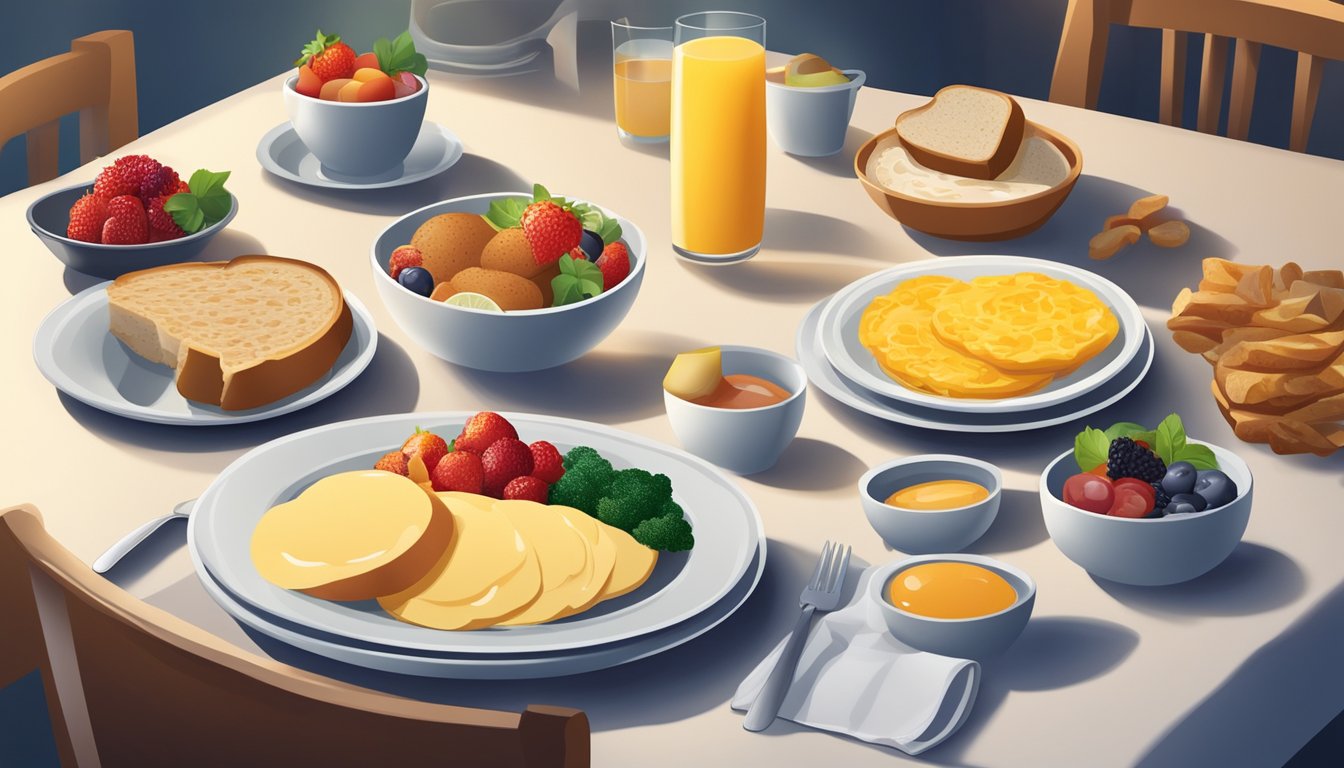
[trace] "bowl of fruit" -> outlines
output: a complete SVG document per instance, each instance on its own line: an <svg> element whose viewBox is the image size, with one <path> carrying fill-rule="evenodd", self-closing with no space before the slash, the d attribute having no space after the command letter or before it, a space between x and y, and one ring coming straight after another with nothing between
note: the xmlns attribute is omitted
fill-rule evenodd
<svg viewBox="0 0 1344 768"><path fill-rule="evenodd" d="M306 45L297 63L297 72L282 85L286 108L296 135L321 163L325 171L352 177L365 177L383 173L397 167L410 152L421 129L427 104L426 57L416 52L408 32L393 40L379 39L370 53L358 54L337 35L325 35L319 30L315 39Z"/></svg>
<svg viewBox="0 0 1344 768"><path fill-rule="evenodd" d="M201 168L184 180L171 168L146 155L128 155L103 168L93 182L63 188L39 198L27 209L27 221L32 231L60 261L79 272L110 279L126 273L194 259L237 213L238 201L224 187L230 172L212 172Z"/></svg>
<svg viewBox="0 0 1344 768"><path fill-rule="evenodd" d="M621 323L640 291L646 260L646 243L640 230L628 220L590 203L553 196L538 184L531 193L491 193L440 201L405 215L386 228L375 241L370 255L375 285L392 318L417 343L441 359L470 368L498 372L536 371L574 361L597 345Z"/></svg>
<svg viewBox="0 0 1344 768"><path fill-rule="evenodd" d="M1040 476L1040 495L1046 528L1060 552L1095 576L1120 583L1143 586L1174 584L1196 578L1220 564L1238 546L1247 526L1252 504L1252 475L1246 463L1230 450L1186 437L1180 417L1173 413L1152 430L1133 423L1119 423L1106 430L1087 428L1077 436L1074 449L1056 458Z"/></svg>

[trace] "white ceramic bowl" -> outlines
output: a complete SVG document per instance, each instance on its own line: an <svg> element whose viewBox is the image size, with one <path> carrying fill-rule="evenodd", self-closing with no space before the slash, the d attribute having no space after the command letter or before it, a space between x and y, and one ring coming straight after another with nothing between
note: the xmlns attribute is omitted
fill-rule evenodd
<svg viewBox="0 0 1344 768"><path fill-rule="evenodd" d="M685 450L737 474L751 474L771 468L796 435L804 410L807 380L803 369L795 360L768 350L741 346L720 346L724 374L750 374L770 380L791 393L791 397L773 405L750 409L730 409L704 406L680 398L664 390L665 409L671 426Z"/></svg>
<svg viewBox="0 0 1344 768"><path fill-rule="evenodd" d="M978 660L996 656L1011 646L1025 628L1034 607L1036 584L1027 573L1011 565L988 557L966 554L916 556L883 566L874 572L868 585L867 598L876 604L891 634L900 641L917 649L952 657ZM921 616L898 608L888 599L889 585L901 572L916 565L933 562L963 562L983 567L1003 577L1015 590L1017 597L1013 605L999 612L965 619L944 619Z"/></svg>
<svg viewBox="0 0 1344 768"><path fill-rule="evenodd" d="M768 132L775 143L787 153L802 156L815 157L832 155L842 151L857 95L867 76L860 70L844 70L843 74L849 78L849 83L817 87L796 87L766 79L767 123Z"/></svg>
<svg viewBox="0 0 1344 768"><path fill-rule="evenodd" d="M1129 585L1150 586L1173 584L1196 578L1217 566L1236 548L1246 530L1252 505L1253 480L1249 467L1234 452L1203 442L1212 449L1220 467L1236 484L1240 495L1229 504L1201 512L1154 518L1131 519L1093 513L1064 503L1061 492L1066 479L1079 472L1071 451L1063 453L1046 468L1040 478L1040 496L1045 525L1056 546L1071 560L1095 576Z"/></svg>
<svg viewBox="0 0 1344 768"><path fill-rule="evenodd" d="M631 272L623 282L591 299L559 307L500 313L453 306L408 291L389 276L388 263L392 250L409 242L416 229L432 216L453 212L486 213L492 200L513 197L530 198L531 192L485 194L442 201L408 213L384 229L372 246L371 261L376 289L394 320L413 341L440 358L465 367L494 372L521 372L551 368L571 361L588 352L620 325L640 291L646 260L646 243L641 231L631 222L603 208L603 213L618 220L631 259Z"/></svg>
<svg viewBox="0 0 1344 768"><path fill-rule="evenodd" d="M1001 500L1002 476L998 468L983 461L956 455L937 454L919 456L896 460L874 467L857 481L861 505L869 522L887 544L909 554L959 551L981 537L995 521ZM989 490L989 496L980 502L947 510L910 510L889 505L884 502L894 492L920 483L938 480L964 480L979 484Z"/></svg>
<svg viewBox="0 0 1344 768"><path fill-rule="evenodd" d="M420 131L427 103L428 85L424 78L416 76L421 86L415 93L395 99L376 102L337 102L310 97L293 90L298 76L288 77L282 86L287 113L298 137L321 162L324 170L351 177L371 176L385 172L399 165L410 152Z"/></svg>

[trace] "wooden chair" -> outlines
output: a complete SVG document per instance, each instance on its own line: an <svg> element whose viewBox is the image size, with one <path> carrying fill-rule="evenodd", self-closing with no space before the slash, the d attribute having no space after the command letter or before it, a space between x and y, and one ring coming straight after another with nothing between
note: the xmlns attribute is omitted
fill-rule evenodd
<svg viewBox="0 0 1344 768"><path fill-rule="evenodd" d="M138 138L137 99L133 35L127 30L108 30L72 40L70 52L34 63L0 78L0 146L21 134L27 135L28 182L31 186L58 176L59 120L65 114L80 113L80 163L87 163Z"/></svg>
<svg viewBox="0 0 1344 768"><path fill-rule="evenodd" d="M47 535L37 509L26 505L0 511L0 688L40 669L61 762L66 766L217 765L334 765L549 766L569 768L589 765L589 726L582 711L533 705L521 714L429 704L351 686L245 652L161 610L141 602L96 574Z"/></svg>
<svg viewBox="0 0 1344 768"><path fill-rule="evenodd" d="M1267 44L1298 52L1289 146L1293 151L1305 151L1316 104L1324 59L1344 60L1344 4L1330 0L1069 0L1050 93L1050 101L1089 108L1096 108L1110 24L1162 29L1160 121L1175 126L1181 122L1187 35L1203 34L1204 42L1196 128L1210 134L1218 131L1229 40L1235 40L1235 47L1227 133L1231 138L1245 139L1248 135L1261 46Z"/></svg>

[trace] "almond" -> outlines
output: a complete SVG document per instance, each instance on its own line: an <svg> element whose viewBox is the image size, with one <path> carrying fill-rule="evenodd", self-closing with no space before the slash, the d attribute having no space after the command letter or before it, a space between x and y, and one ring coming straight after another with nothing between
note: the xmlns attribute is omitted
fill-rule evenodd
<svg viewBox="0 0 1344 768"><path fill-rule="evenodd" d="M1092 238L1089 243L1089 257L1095 260L1109 259L1124 247L1137 241L1141 234L1139 227L1134 225L1126 224L1099 233Z"/></svg>
<svg viewBox="0 0 1344 768"><path fill-rule="evenodd" d="M1137 200L1130 206L1127 216L1132 219L1141 220L1163 209L1168 205L1169 199L1167 195L1151 195Z"/></svg>
<svg viewBox="0 0 1344 768"><path fill-rule="evenodd" d="M1156 245L1167 248L1178 247L1185 244L1189 239L1191 231L1185 222L1177 220L1162 223L1150 228L1147 232L1149 239Z"/></svg>

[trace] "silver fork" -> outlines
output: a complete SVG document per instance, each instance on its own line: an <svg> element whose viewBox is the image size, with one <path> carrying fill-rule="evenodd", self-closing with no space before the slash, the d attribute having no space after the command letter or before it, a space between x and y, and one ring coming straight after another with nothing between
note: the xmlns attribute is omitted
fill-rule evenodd
<svg viewBox="0 0 1344 768"><path fill-rule="evenodd" d="M801 612L791 634L761 691L746 713L743 723L745 730L761 731L770 725L776 717L789 689L815 613L831 611L838 607L851 553L851 547L827 541L811 582L800 594Z"/></svg>
<svg viewBox="0 0 1344 768"><path fill-rule="evenodd" d="M153 519L129 533L115 543L94 561L92 568L96 573L102 574L109 570L160 527L173 519L188 519L197 499L191 499L177 504L170 514Z"/></svg>

